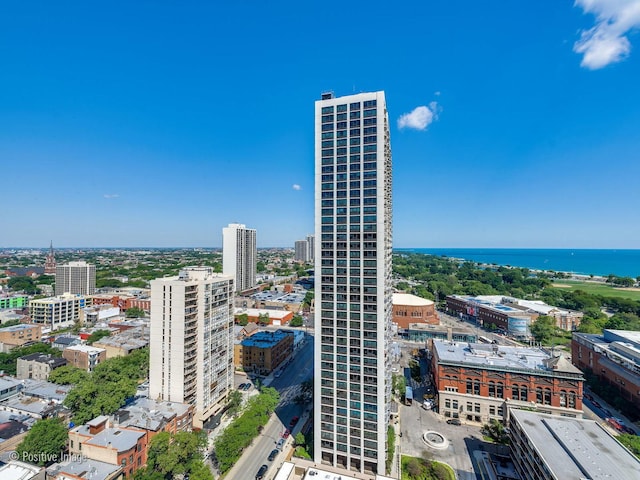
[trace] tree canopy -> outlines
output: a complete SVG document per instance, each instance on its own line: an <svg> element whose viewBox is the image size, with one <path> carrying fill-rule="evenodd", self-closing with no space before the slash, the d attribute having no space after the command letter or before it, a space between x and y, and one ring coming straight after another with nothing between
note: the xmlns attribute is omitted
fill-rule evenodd
<svg viewBox="0 0 640 480"><path fill-rule="evenodd" d="M60 418L51 418L49 419L38 420L28 432L21 443L17 447L16 451L19 459L42 466L53 463L61 460L61 454L65 448L68 435L67 429Z"/></svg>
<svg viewBox="0 0 640 480"><path fill-rule="evenodd" d="M144 310L140 308L136 307L132 307L132 308L127 309L125 314L127 318L133 318L144 317L146 314Z"/></svg>
<svg viewBox="0 0 640 480"><path fill-rule="evenodd" d="M36 294L40 292L35 282L31 277L25 276L17 276L13 277L10 277L7 284L10 289L14 291L23 291L28 294Z"/></svg>
<svg viewBox="0 0 640 480"><path fill-rule="evenodd" d="M87 338L86 342L89 346L90 345L104 337L110 336L111 333L110 330L102 329L100 329L95 331Z"/></svg>
<svg viewBox="0 0 640 480"><path fill-rule="evenodd" d="M147 378L149 362L149 349L145 348L134 352L127 356L109 359L97 365L93 371L84 379L80 379L66 397L64 404L73 411L74 415L73 419L76 424L82 424L100 415L108 415L113 413L124 405L127 398L131 397L135 394L138 381Z"/></svg>
<svg viewBox="0 0 640 480"><path fill-rule="evenodd" d="M44 343L37 343L26 346L13 348L9 353L0 353L0 370L4 371L5 374L10 375L16 375L17 364L17 360L19 357L35 353L51 354L56 357L60 357L63 352Z"/></svg>
<svg viewBox="0 0 640 480"><path fill-rule="evenodd" d="M173 435L168 432L162 432L153 437L149 445L147 465L142 469L138 470L134 476L135 480L173 479L188 472L192 480L213 480L213 476L202 460L202 455L207 445L207 437L204 431L197 432L178 432Z"/></svg>
<svg viewBox="0 0 640 480"><path fill-rule="evenodd" d="M215 453L221 473L228 471L240 457L243 451L259 433L261 429L268 421L271 414L279 402L279 394L274 388L263 388L259 395L252 397L249 401L247 407L242 415L233 421L216 440L215 445Z"/></svg>

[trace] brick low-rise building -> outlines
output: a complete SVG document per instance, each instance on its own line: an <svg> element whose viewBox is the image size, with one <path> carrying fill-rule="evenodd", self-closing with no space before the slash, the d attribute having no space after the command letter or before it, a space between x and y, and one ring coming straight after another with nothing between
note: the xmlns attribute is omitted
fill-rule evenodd
<svg viewBox="0 0 640 480"><path fill-rule="evenodd" d="M399 328L408 329L410 324L418 324L422 323L426 324L437 325L440 323L438 316L435 310L435 304L433 301L409 294L403 293L394 293L392 300L392 321L397 324Z"/></svg>
<svg viewBox="0 0 640 480"><path fill-rule="evenodd" d="M263 375L267 375L278 368L293 352L294 335L290 332L286 332L279 330L274 332L266 331L256 333L240 342L239 347L238 357L242 359L242 366L245 371L252 372Z"/></svg>
<svg viewBox="0 0 640 480"><path fill-rule="evenodd" d="M42 329L40 325L28 324L22 324L1 328L0 329L0 351L7 352L16 347L19 347L31 343L40 341L42 336Z"/></svg>
<svg viewBox="0 0 640 480"><path fill-rule="evenodd" d="M93 305L111 305L119 308L123 312L131 308L138 308L146 312L150 312L150 305L151 301L149 296L139 297L128 295L119 295L97 294L92 296Z"/></svg>
<svg viewBox="0 0 640 480"><path fill-rule="evenodd" d="M439 411L446 417L458 418L464 421L485 423L492 419L504 420L507 416L507 407L533 409L541 412L576 417L582 417L583 374L563 357L553 357L543 350L538 348L468 343L458 343L433 340L432 345L432 370L439 397Z"/></svg>
<svg viewBox="0 0 640 480"><path fill-rule="evenodd" d="M71 365L89 372L93 371L96 365L106 360L106 349L85 345L74 345L63 350L63 356L67 361Z"/></svg>
<svg viewBox="0 0 640 480"><path fill-rule="evenodd" d="M603 335L579 333L574 333L571 345L572 353L572 361L574 365L584 372L589 372L597 376L599 380L608 384L617 391L621 398L633 404L636 408L640 409L640 332L608 329L604 329Z"/></svg>
<svg viewBox="0 0 640 480"><path fill-rule="evenodd" d="M146 465L147 457L148 436L146 431L140 429L127 427L110 427L109 418L105 416L100 416L85 424L69 431L69 453L74 454L81 454L90 459L121 466L126 479L132 478L135 471Z"/></svg>
<svg viewBox="0 0 640 480"><path fill-rule="evenodd" d="M530 325L538 318L539 314L532 310L524 310L503 302L506 297L498 296L477 296L477 297L454 295L446 296L446 308L449 313L463 317L471 318L475 319L478 323L486 328L491 327L499 329L517 337L530 337Z"/></svg>

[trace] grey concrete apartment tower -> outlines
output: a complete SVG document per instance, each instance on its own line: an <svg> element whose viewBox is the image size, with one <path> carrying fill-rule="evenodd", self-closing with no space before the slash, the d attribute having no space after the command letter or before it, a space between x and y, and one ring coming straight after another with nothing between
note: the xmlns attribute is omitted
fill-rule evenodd
<svg viewBox="0 0 640 480"><path fill-rule="evenodd" d="M56 266L55 281L55 294L60 295L67 293L78 295L91 295L95 293L96 283L96 267L83 261L76 261L61 265Z"/></svg>
<svg viewBox="0 0 640 480"><path fill-rule="evenodd" d="M256 236L256 229L249 229L243 224L231 224L223 228L223 273L234 277L235 281L236 291L240 292L256 286L257 249Z"/></svg>
<svg viewBox="0 0 640 480"><path fill-rule="evenodd" d="M232 277L214 273L212 267L187 267L179 272L178 276L155 279L151 281L150 341L150 377L149 398L192 404L195 408L194 426L200 428L211 416L220 412L233 386L233 329L234 289Z"/></svg>
<svg viewBox="0 0 640 480"><path fill-rule="evenodd" d="M335 98L330 92L315 103L315 281L315 304L314 461L355 471L385 474L386 432L390 417L391 375L389 352L391 333L392 296L391 285L392 263L392 168L388 118L384 91Z"/></svg>

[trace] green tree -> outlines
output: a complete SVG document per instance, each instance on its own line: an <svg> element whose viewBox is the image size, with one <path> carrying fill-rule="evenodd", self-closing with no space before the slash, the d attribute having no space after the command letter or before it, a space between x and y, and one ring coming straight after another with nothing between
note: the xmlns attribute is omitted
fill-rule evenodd
<svg viewBox="0 0 640 480"><path fill-rule="evenodd" d="M41 466L61 460L61 454L65 448L68 434L67 429L60 418L51 418L37 421L29 431L23 440L18 446L16 450L19 459L24 459L34 464L33 459L38 459L37 464Z"/></svg>
<svg viewBox="0 0 640 480"><path fill-rule="evenodd" d="M96 366L86 379L79 381L69 393L64 401L64 405L71 409L74 414L74 423L79 424L85 423L98 415L110 415L123 406L127 398L131 397L135 394L138 381L147 378L149 362L149 349L145 348L134 352L125 357L118 357L106 360Z"/></svg>
<svg viewBox="0 0 640 480"><path fill-rule="evenodd" d="M262 325L266 325L270 324L270 318L268 313L262 313L258 315L258 323Z"/></svg>
<svg viewBox="0 0 640 480"><path fill-rule="evenodd" d="M551 316L540 315L536 320L530 327L531 333L538 342L547 343L554 335L557 329L555 321Z"/></svg>
<svg viewBox="0 0 640 480"><path fill-rule="evenodd" d="M30 277L24 276L16 276L14 277L10 277L7 284L10 289L14 291L23 291L28 294L36 294L41 292L37 287L34 280Z"/></svg>
<svg viewBox="0 0 640 480"><path fill-rule="evenodd" d="M495 419L491 419L490 423L483 425L482 429L482 433L491 438L494 442L502 444L509 444L509 437L505 430L504 425L499 421Z"/></svg>
<svg viewBox="0 0 640 480"><path fill-rule="evenodd" d="M297 315L293 317L289 324L292 327L299 327L303 326L303 319L301 316Z"/></svg>
<svg viewBox="0 0 640 480"><path fill-rule="evenodd" d="M261 389L260 394L251 398L244 412L229 425L216 440L214 448L220 471L223 473L227 472L239 458L243 451L260 432L262 427L267 423L271 414L274 410L279 401L279 394L275 389L268 387Z"/></svg>
<svg viewBox="0 0 640 480"><path fill-rule="evenodd" d="M392 385L393 391L397 394L395 395L401 396L405 394L406 388L406 379L404 375L392 374Z"/></svg>
<svg viewBox="0 0 640 480"><path fill-rule="evenodd" d="M146 314L144 310L140 308L136 307L132 307L132 308L127 309L125 314L127 318L132 318L145 317Z"/></svg>
<svg viewBox="0 0 640 480"><path fill-rule="evenodd" d="M394 454L395 452L395 431L393 425L389 425L387 432L387 436L386 467L386 472L390 472Z"/></svg>
<svg viewBox="0 0 640 480"><path fill-rule="evenodd" d="M257 273L262 273L266 271L266 266L265 262L261 261L258 261L256 264L256 269Z"/></svg>
<svg viewBox="0 0 640 480"><path fill-rule="evenodd" d="M299 432L295 435L294 440L297 446L304 446L306 443L304 435L302 432Z"/></svg>
<svg viewBox="0 0 640 480"><path fill-rule="evenodd" d="M205 431L197 432L180 432L173 434L162 432L153 437L149 445L147 465L134 479L139 480L171 479L187 473L194 479L207 480L213 480L211 473L202 461L202 454L207 445L207 439Z"/></svg>
<svg viewBox="0 0 640 480"><path fill-rule="evenodd" d="M52 370L49 375L48 381L61 385L75 385L89 379L89 374L85 371L71 365L65 365Z"/></svg>
<svg viewBox="0 0 640 480"><path fill-rule="evenodd" d="M240 408L242 404L242 395L240 391L235 390L230 393L227 405L228 407L228 414L235 417L239 412Z"/></svg>
<svg viewBox="0 0 640 480"><path fill-rule="evenodd" d="M19 357L35 353L50 354L55 357L60 357L63 353L59 350L54 348L47 344L41 343L36 343L31 345L15 348L6 353L0 353L0 370L4 371L5 374L10 375L16 375L17 359Z"/></svg>
<svg viewBox="0 0 640 480"><path fill-rule="evenodd" d="M619 434L616 438L620 443L626 447L635 455L640 459L640 436L635 435L631 434Z"/></svg>
<svg viewBox="0 0 640 480"><path fill-rule="evenodd" d="M640 317L632 313L617 313L610 318L606 323L605 328L609 329L630 330L640 330Z"/></svg>
<svg viewBox="0 0 640 480"><path fill-rule="evenodd" d="M89 346L90 345L104 337L110 336L111 332L108 330L104 329L100 329L95 331L87 338L86 342Z"/></svg>
<svg viewBox="0 0 640 480"><path fill-rule="evenodd" d="M245 313L243 313L236 316L235 319L236 324L237 324L241 326L246 326L248 323L248 315Z"/></svg>

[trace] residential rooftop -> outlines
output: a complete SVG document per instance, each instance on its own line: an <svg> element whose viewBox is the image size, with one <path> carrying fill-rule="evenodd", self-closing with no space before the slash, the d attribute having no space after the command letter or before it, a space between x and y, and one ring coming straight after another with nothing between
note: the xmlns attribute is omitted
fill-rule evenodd
<svg viewBox="0 0 640 480"><path fill-rule="evenodd" d="M7 464L0 467L0 478L3 480L29 480L36 477L43 468L27 463L13 460Z"/></svg>
<svg viewBox="0 0 640 480"><path fill-rule="evenodd" d="M440 362L450 362L481 366L500 369L505 368L532 372L549 373L555 371L566 373L581 375L582 372L562 357L554 357L541 348L527 347L518 347L492 344L457 342L451 342L434 339L433 344Z"/></svg>
<svg viewBox="0 0 640 480"><path fill-rule="evenodd" d="M240 344L244 347L249 347L268 348L277 344L287 336L292 334L292 332L287 332L280 330L274 331L276 332L266 331L258 332L243 340Z"/></svg>
<svg viewBox="0 0 640 480"><path fill-rule="evenodd" d="M47 401L53 401L58 403L62 403L71 389L73 388L72 385L60 385L43 380L26 379L22 381L23 385L22 394L33 397L40 398Z"/></svg>
<svg viewBox="0 0 640 480"><path fill-rule="evenodd" d="M104 480L110 477L121 469L120 465L115 465L86 458L80 458L74 461L67 461L55 464L47 468L47 476L67 475L89 480Z"/></svg>
<svg viewBox="0 0 640 480"><path fill-rule="evenodd" d="M120 452L132 449L137 443L140 438L145 435L145 432L137 430L120 428L106 428L83 443L93 445L104 447L110 447L115 449Z"/></svg>
<svg viewBox="0 0 640 480"><path fill-rule="evenodd" d="M119 410L114 416L117 422L122 426L126 426L155 431L159 430L166 423L176 416L183 416L189 409L189 405L183 403L158 401L146 398L137 398L134 402Z"/></svg>
<svg viewBox="0 0 640 480"><path fill-rule="evenodd" d="M44 363L49 364L52 368L56 368L59 366L65 365L68 362L62 357L56 357L50 354L34 353L20 357L19 356L19 360L30 361L34 361L38 363Z"/></svg>
<svg viewBox="0 0 640 480"><path fill-rule="evenodd" d="M516 419L521 428L557 479L583 479L588 478L594 480L627 479L637 478L640 471L640 461L617 441L595 421L539 413L515 409L510 409L510 415Z"/></svg>
<svg viewBox="0 0 640 480"><path fill-rule="evenodd" d="M98 354L105 351L105 349L91 346L89 345L73 345L68 347L64 350L73 351L77 351L86 353L91 354Z"/></svg>
<svg viewBox="0 0 640 480"><path fill-rule="evenodd" d="M16 325L5 327L1 327L0 329L0 333L9 332L14 332L32 329L36 327L40 327L39 325L27 324L18 324L20 325Z"/></svg>

